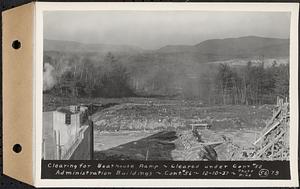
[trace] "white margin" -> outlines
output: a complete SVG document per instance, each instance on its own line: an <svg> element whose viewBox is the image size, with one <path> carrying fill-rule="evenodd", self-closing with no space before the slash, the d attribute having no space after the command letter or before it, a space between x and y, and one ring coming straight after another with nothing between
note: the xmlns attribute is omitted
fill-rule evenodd
<svg viewBox="0 0 300 189"><path fill-rule="evenodd" d="M36 88L37 84L36 79L36 73L35 75L36 69L37 57L37 53L38 53L36 49L37 45L36 25L36 6L34 6L33 11L34 9L33 18L33 34L32 40L33 38L33 63L32 61L33 69L33 84L32 82L33 88L32 86L33 92L33 105L32 112L33 110L32 117L33 122L32 137L33 137L32 142L32 154L33 152L32 159L32 163L33 167L32 172L32 178L33 180L32 182L35 186L35 177L37 173L36 172L36 162L37 154L35 148L37 143L36 136L37 133L36 128L37 123L36 118L37 117L35 113L36 112L36 95L37 97L36 93L37 89Z"/></svg>

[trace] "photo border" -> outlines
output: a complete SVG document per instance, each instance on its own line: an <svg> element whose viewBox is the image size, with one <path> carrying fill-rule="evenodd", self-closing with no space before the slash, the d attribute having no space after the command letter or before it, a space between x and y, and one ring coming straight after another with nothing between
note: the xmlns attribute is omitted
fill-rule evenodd
<svg viewBox="0 0 300 189"><path fill-rule="evenodd" d="M171 2L157 3L151 3L145 2L141 3L131 2L118 3L96 2L55 2L36 2L35 10L36 16L34 49L35 47L34 80L34 95L33 99L34 105L34 111L33 115L34 123L34 135L35 137L33 146L36 148L33 161L34 166L34 185L40 187L56 187L60 186L75 187L93 187L97 186L106 187L124 187L128 186L135 187L203 187L216 187L233 186L237 187L246 186L280 187L291 186L298 186L298 102L298 32L299 4L295 3L189 3L175 3ZM57 10L63 11L104 10L132 10L155 11L177 10L196 11L261 11L265 12L272 11L281 12L291 11L290 44L290 135L290 160L291 180L263 180L225 179L182 179L178 180L174 179L85 179L41 179L41 169L42 129L42 91L43 71L42 67L43 55L43 11L54 11Z"/></svg>

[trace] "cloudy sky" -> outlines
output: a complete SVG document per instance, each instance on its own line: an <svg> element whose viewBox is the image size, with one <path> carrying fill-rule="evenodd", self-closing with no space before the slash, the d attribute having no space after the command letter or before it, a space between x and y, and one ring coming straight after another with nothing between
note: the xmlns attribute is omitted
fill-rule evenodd
<svg viewBox="0 0 300 189"><path fill-rule="evenodd" d="M202 41L209 39L248 36L250 35L266 37L289 38L290 18L290 14L283 12L214 12L194 11L192 12L182 11L91 11L87 12L83 11L53 11L44 13L44 38L49 39L73 41L88 43L123 44L138 46L147 49L152 49L159 48L166 45L175 45L179 44L190 45L194 45Z"/></svg>

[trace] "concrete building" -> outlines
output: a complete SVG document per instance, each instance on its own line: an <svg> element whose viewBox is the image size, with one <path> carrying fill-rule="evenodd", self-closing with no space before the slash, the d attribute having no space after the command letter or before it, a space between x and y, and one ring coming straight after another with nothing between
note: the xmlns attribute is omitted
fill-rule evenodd
<svg viewBox="0 0 300 189"><path fill-rule="evenodd" d="M72 159L85 160L92 159L93 153L93 126L92 122L88 118L88 107L82 106L69 106L59 108L55 111L43 112L43 153L42 155L43 159L54 160L65 160Z"/></svg>

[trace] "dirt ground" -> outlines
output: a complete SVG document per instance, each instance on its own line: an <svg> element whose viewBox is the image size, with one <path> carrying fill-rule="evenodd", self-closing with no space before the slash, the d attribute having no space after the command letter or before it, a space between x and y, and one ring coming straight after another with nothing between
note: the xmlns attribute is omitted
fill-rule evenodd
<svg viewBox="0 0 300 189"><path fill-rule="evenodd" d="M198 143L194 140L189 138L189 144L181 138L182 135L189 136L190 130L165 131L167 130L159 131L130 131L108 132L95 132L95 139L94 143L95 151L94 155L95 159L103 160L107 159L124 160L128 159L135 160L186 160L189 151L187 146L190 145L190 148ZM239 130L235 131L231 130L220 131L202 130L200 132L203 138L204 142L211 143L220 141L225 143L214 148L217 154L217 160L234 160L233 158L234 153L237 148L249 148L254 141L257 135L256 132L252 132L244 130ZM233 138L233 142L229 143L222 138L224 135L228 138ZM161 136L163 134L169 137L167 140L165 136Z"/></svg>
<svg viewBox="0 0 300 189"><path fill-rule="evenodd" d="M207 123L211 125L210 129L197 129L202 138L202 143L208 144L213 143L221 143L212 147L217 155L216 160L234 160L234 154L237 149L248 149L253 147L252 144L259 136L259 132L264 128L266 122L272 115L272 106L268 105L258 106L242 106L238 105L218 106L207 107L198 102L178 101L171 100L167 101L151 100L147 99L143 101L140 99L138 101L122 103L95 113L92 117L95 125L95 159L127 159L150 160L185 160L189 150L200 143L193 136L190 122Z"/></svg>
<svg viewBox="0 0 300 189"><path fill-rule="evenodd" d="M254 106L238 105L207 106L196 100L188 100L157 98L121 98L115 99L93 98L74 98L76 99L57 97L45 94L44 93L43 110L46 111L54 110L58 107L74 104L90 104L94 103L103 105L111 103L115 105L102 109L92 115L92 119L94 123L94 139L95 159L127 159L150 160L186 160L188 155L196 147L196 151L199 151L199 143L203 144L220 143L217 145L212 145L214 150L203 148L204 154L213 154L204 156L217 160L233 160L236 150L247 149L253 147L252 144L259 136L259 132L265 127L267 121L272 115L273 105L267 105ZM204 123L212 126L208 129L198 129L199 135L201 135L201 142L192 134L192 123ZM188 160L199 160L192 157L193 158ZM213 157L216 152L217 158Z"/></svg>

